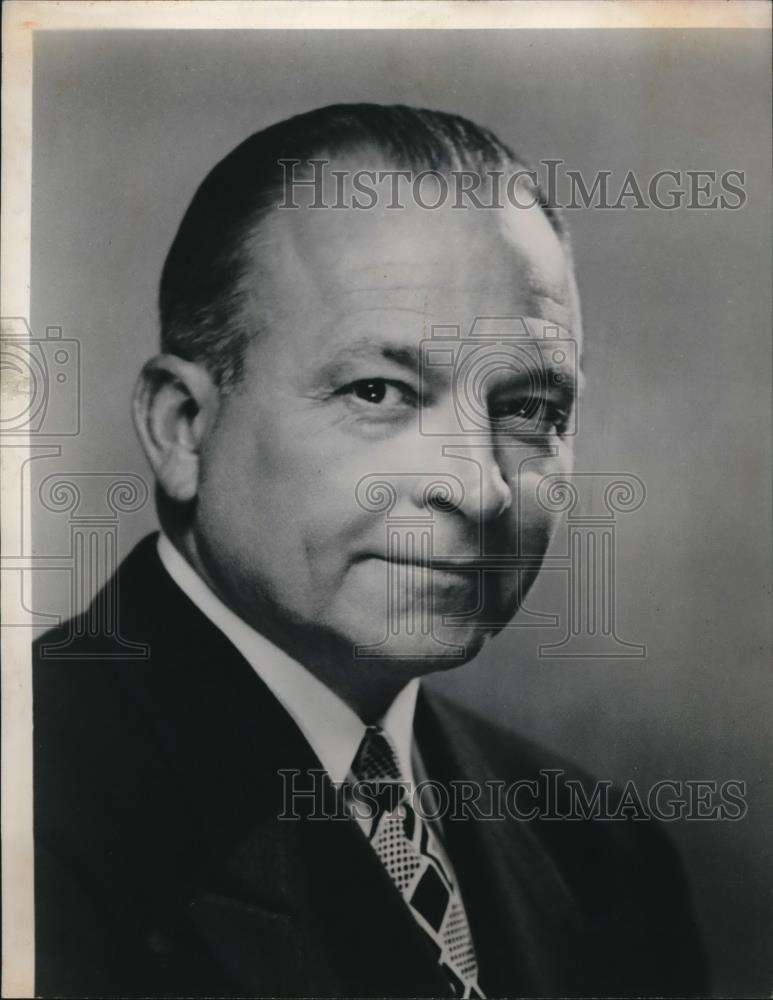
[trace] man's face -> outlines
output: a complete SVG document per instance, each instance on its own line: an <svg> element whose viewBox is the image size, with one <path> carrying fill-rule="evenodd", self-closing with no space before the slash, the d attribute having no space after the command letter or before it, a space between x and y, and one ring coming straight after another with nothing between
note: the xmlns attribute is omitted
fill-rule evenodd
<svg viewBox="0 0 773 1000"><path fill-rule="evenodd" d="M243 379L223 400L214 426L203 445L194 531L198 553L221 594L242 617L307 661L325 649L350 658L354 647L389 642L380 648L417 672L451 664L433 659L451 646L467 660L514 614L550 541L553 517L536 501L536 485L545 474L569 468L571 437L562 436L575 374L569 362L556 380L540 343L545 325L563 338L571 336L571 285L560 242L540 210L425 210L415 205L401 210L287 210L274 212L261 226L255 266L254 315L259 333L247 352ZM477 317L526 318L515 357L485 339L471 363L469 331ZM459 326L463 349L452 364L421 361L422 344L440 326ZM449 485L451 503L432 503L437 483ZM512 557L496 569L484 568L491 557ZM529 365L537 370L537 389L529 388ZM462 355L467 358L467 372L459 379ZM533 350L524 350L524 329Z"/></svg>

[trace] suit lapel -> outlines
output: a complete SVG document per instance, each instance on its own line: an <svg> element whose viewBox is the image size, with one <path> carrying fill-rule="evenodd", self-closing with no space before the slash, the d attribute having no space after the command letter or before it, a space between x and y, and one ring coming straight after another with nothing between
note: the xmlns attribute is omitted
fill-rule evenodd
<svg viewBox="0 0 773 1000"><path fill-rule="evenodd" d="M162 762L172 773L177 827L159 847L174 856L177 874L168 902L168 926L182 920L225 970L235 993L450 996L447 982L415 921L356 823L348 818L315 818L313 813L334 800L332 785L299 729L244 658L171 581L146 543L144 566L130 565L121 583L122 595L134 592L141 579L144 608L129 630L151 646L150 660L128 674L125 696L139 703ZM316 795L296 799L296 808L288 807L287 790L294 781L296 788L316 788Z"/></svg>
<svg viewBox="0 0 773 1000"><path fill-rule="evenodd" d="M481 987L488 996L561 994L558 970L566 967L565 942L575 936L567 932L579 919L572 896L530 823L513 820L461 818L444 822L444 840L460 886L476 949ZM459 713L422 693L417 704L416 734L421 753L429 775L445 786L452 797L452 782L475 781L485 788L487 782L511 779L518 762L489 759L482 755L481 743L475 740L468 721L461 725Z"/></svg>
<svg viewBox="0 0 773 1000"><path fill-rule="evenodd" d="M295 809L287 809L287 796L279 783L263 801L253 826L229 848L203 877L203 889L197 893L197 925L243 989L259 993L274 992L310 995L431 996L450 995L447 983L409 911L356 823L348 818L321 818L319 804L325 800L335 813L333 789L310 750L292 737L275 745L285 750L274 754L270 769L290 771L301 787L311 787L311 774L322 788L321 796L298 801ZM294 811L298 819L279 818ZM222 936L226 923L230 933Z"/></svg>

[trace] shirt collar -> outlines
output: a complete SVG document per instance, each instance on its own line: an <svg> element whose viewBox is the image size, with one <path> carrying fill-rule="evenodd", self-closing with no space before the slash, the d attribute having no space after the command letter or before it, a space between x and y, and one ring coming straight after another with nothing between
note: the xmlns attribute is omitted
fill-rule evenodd
<svg viewBox="0 0 773 1000"><path fill-rule="evenodd" d="M199 609L234 645L294 720L333 782L340 783L346 779L366 729L361 719L346 703L302 665L242 620L221 601L174 546L165 534L161 532L158 542L158 555L169 576ZM379 723L394 741L404 779L412 783L414 779L412 759L414 715L419 682L418 677L407 683L398 694Z"/></svg>

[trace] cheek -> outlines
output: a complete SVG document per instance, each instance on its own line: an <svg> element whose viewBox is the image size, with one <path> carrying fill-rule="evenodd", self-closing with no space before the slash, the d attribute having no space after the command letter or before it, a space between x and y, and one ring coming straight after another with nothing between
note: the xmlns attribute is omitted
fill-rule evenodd
<svg viewBox="0 0 773 1000"><path fill-rule="evenodd" d="M288 521L280 515L284 505L278 489L282 475L272 454L259 430L236 413L222 420L206 443L201 456L197 517L201 530L206 534L210 549L215 552L222 552L225 558L244 571L250 562L255 563L256 551L267 552L271 541ZM287 492L291 498L295 492L291 489Z"/></svg>
<svg viewBox="0 0 773 1000"><path fill-rule="evenodd" d="M274 576L292 575L297 585L301 575L316 586L333 585L338 566L345 560L349 542L360 535L368 515L355 501L355 487L365 468L371 467L361 457L343 454L317 435L297 433L292 429L292 421L240 420L236 416L214 434L203 455L199 499L199 516L209 532L227 542L231 553L242 560L249 556L253 564Z"/></svg>
<svg viewBox="0 0 773 1000"><path fill-rule="evenodd" d="M546 550L561 516L555 505L551 504L548 487L552 484L558 484L564 477L569 478L573 464L571 445L561 444L558 455L536 460L523 467L517 477L517 501L512 510L516 530L524 552L538 554Z"/></svg>
<svg viewBox="0 0 773 1000"><path fill-rule="evenodd" d="M558 516L553 512L546 511L540 504L530 500L522 505L518 527L519 549L522 554L526 555L543 556L547 550L558 522Z"/></svg>

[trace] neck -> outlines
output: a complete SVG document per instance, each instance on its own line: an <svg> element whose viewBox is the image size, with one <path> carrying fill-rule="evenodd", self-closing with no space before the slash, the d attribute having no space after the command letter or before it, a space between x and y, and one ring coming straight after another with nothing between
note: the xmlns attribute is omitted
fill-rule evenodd
<svg viewBox="0 0 773 1000"><path fill-rule="evenodd" d="M207 560L203 558L193 534L163 525L166 535L180 554L220 601L243 621L304 667L331 690L367 724L379 720L385 713L397 695L410 680L426 671L426 662L392 659L355 657L353 645L314 627L287 621L280 610L263 600L245 602L208 569Z"/></svg>

